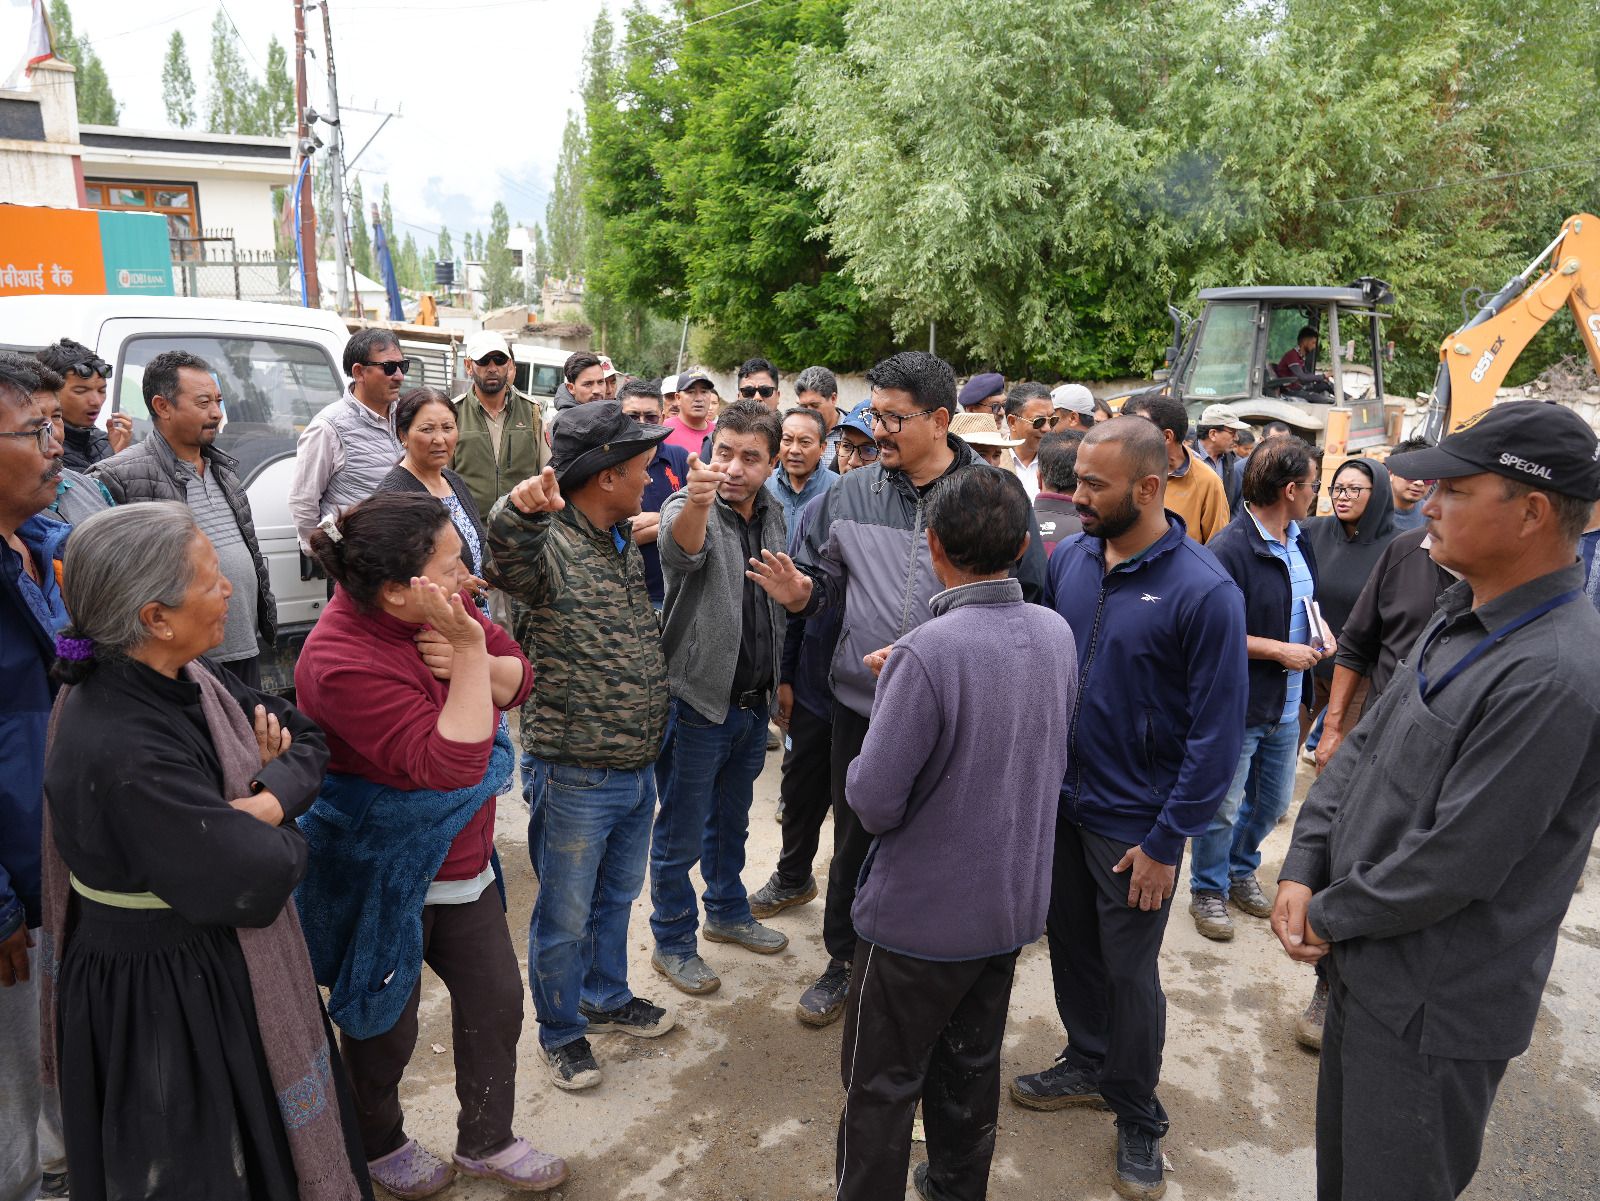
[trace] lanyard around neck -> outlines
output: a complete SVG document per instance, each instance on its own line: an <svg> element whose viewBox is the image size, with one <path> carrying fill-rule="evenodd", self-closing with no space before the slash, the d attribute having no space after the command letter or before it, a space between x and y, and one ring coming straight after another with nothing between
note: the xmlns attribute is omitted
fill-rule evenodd
<svg viewBox="0 0 1600 1201"><path fill-rule="evenodd" d="M1526 611L1496 631L1490 632L1435 683L1430 685L1424 670L1426 657L1433 644L1448 623L1442 624L1428 637L1417 657L1416 674L1421 698L1425 703L1496 645L1502 642L1511 634L1557 608L1581 598L1584 594L1579 588L1550 599Z"/></svg>

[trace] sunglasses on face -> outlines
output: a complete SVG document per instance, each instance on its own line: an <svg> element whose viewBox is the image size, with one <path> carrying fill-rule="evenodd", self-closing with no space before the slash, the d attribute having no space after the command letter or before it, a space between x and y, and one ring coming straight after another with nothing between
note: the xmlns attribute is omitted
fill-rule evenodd
<svg viewBox="0 0 1600 1201"><path fill-rule="evenodd" d="M1042 430L1046 428L1054 429L1061 419L1060 414L1054 414L1047 417L1039 417L1034 419L1029 423L1034 430Z"/></svg>
<svg viewBox="0 0 1600 1201"><path fill-rule="evenodd" d="M381 370L385 376L391 377L397 372L403 377L408 375L413 362L408 358L403 358L398 360L379 362L364 362L360 365Z"/></svg>
<svg viewBox="0 0 1600 1201"><path fill-rule="evenodd" d="M494 352L474 361L480 366L501 367L506 365L509 360L507 356L498 352Z"/></svg>
<svg viewBox="0 0 1600 1201"><path fill-rule="evenodd" d="M747 386L738 387L739 395L745 399L754 399L758 397L764 400L769 399L777 393L778 389L773 386Z"/></svg>

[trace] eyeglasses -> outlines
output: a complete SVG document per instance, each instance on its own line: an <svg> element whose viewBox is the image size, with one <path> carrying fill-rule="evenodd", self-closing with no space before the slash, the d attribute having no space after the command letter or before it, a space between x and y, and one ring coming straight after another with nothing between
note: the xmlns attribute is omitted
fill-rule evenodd
<svg viewBox="0 0 1600 1201"><path fill-rule="evenodd" d="M504 354L497 352L492 352L489 354L473 361L482 366L501 367L506 365L509 361L508 357Z"/></svg>
<svg viewBox="0 0 1600 1201"><path fill-rule="evenodd" d="M1028 424L1035 430L1041 430L1047 428L1054 429L1061 419L1060 414L1056 414L1046 417L1040 417L1033 419Z"/></svg>
<svg viewBox="0 0 1600 1201"><path fill-rule="evenodd" d="M401 376L407 376L412 366L412 360L408 358L402 358L397 360L378 362L363 361L360 365L381 370L385 376L391 377L398 371Z"/></svg>
<svg viewBox="0 0 1600 1201"><path fill-rule="evenodd" d="M906 414L885 413L875 410L869 410L866 415L873 424L882 425L888 434L897 434L901 432L906 421L913 418L927 416L940 410L936 408L930 408Z"/></svg>
<svg viewBox="0 0 1600 1201"><path fill-rule="evenodd" d="M87 362L70 364L67 370L86 380L92 378L97 375L103 378L109 378L112 373L110 365L100 359L96 358Z"/></svg>
<svg viewBox="0 0 1600 1201"><path fill-rule="evenodd" d="M642 425L659 425L662 413L658 410L624 410L624 415L628 417Z"/></svg>
<svg viewBox="0 0 1600 1201"><path fill-rule="evenodd" d="M875 462L879 457L879 449L874 443L866 443L858 446L842 440L838 447L838 457L841 461L846 459L853 458L863 463Z"/></svg>
<svg viewBox="0 0 1600 1201"><path fill-rule="evenodd" d="M1335 499L1355 499L1365 492L1373 491L1371 487L1367 486L1335 485L1330 491L1330 496Z"/></svg>
<svg viewBox="0 0 1600 1201"><path fill-rule="evenodd" d="M764 400L769 399L777 393L778 389L774 386L740 386L737 391L743 399L754 399L758 397Z"/></svg>
<svg viewBox="0 0 1600 1201"><path fill-rule="evenodd" d="M1309 482L1302 480L1290 481L1291 485L1299 487L1309 487L1314 496L1320 494L1322 484L1320 478Z"/></svg>
<svg viewBox="0 0 1600 1201"><path fill-rule="evenodd" d="M32 438L36 441L40 455L48 456L50 444L55 437L54 427L51 422L46 421L32 428L21 431L0 432L0 437L17 438Z"/></svg>

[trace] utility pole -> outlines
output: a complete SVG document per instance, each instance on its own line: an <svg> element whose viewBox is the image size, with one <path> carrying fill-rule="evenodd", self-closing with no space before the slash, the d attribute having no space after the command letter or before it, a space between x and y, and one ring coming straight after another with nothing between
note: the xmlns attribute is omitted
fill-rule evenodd
<svg viewBox="0 0 1600 1201"><path fill-rule="evenodd" d="M337 303L341 316L351 312L351 290L353 265L350 261L344 173L342 128L338 99L328 0L319 0L324 30L328 96L328 112L325 118L332 132L328 147L328 164L334 197L336 258L338 270ZM356 304L359 310L359 288L355 290Z"/></svg>
<svg viewBox="0 0 1600 1201"><path fill-rule="evenodd" d="M300 244L302 279L308 303L313 307L320 307L320 292L317 273L315 218L309 163L299 185L298 207L301 217L299 228L295 232ZM314 149L306 116L308 100L307 90L304 0L293 0L295 28L297 133L297 146L302 157L309 159Z"/></svg>

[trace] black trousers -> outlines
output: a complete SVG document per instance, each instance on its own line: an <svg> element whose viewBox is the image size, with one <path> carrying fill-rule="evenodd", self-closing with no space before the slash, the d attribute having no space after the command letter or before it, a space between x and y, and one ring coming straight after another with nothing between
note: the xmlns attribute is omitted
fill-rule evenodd
<svg viewBox="0 0 1600 1201"><path fill-rule="evenodd" d="M1420 1050L1421 1011L1401 1035L1397 1036L1350 995L1332 963L1318 1085L1316 1125L1318 1200L1328 1201L1449 1201L1464 1192L1478 1167L1486 1122L1507 1061L1452 1059L1427 1055Z"/></svg>
<svg viewBox="0 0 1600 1201"><path fill-rule="evenodd" d="M783 759L780 798L783 806L782 849L777 868L778 878L785 888L799 889L810 879L820 839L821 828L831 806L831 767L832 723L812 713L800 703L792 705L789 732L790 748Z"/></svg>
<svg viewBox="0 0 1600 1201"><path fill-rule="evenodd" d="M423 910L423 959L445 985L450 999L458 1117L457 1153L479 1159L503 1150L512 1140L517 1044L522 1028L524 987L498 889L491 886L472 904L426 906ZM397 1023L388 1031L369 1039L341 1038L341 1053L352 1083L361 1138L368 1161L383 1157L407 1142L398 1086L412 1058L418 1032L419 981Z"/></svg>
<svg viewBox="0 0 1600 1201"><path fill-rule="evenodd" d="M221 664L226 669L244 684L258 691L261 689L261 678L259 657L231 661Z"/></svg>
<svg viewBox="0 0 1600 1201"><path fill-rule="evenodd" d="M841 1047L841 1071L847 1097L837 1136L835 1201L879 1201L904 1195L916 1105L921 1099L929 1164L929 1192L940 1201L981 1201L985 1197L996 1132L1000 1082L1000 1055L1017 952L958 962L939 962L904 956L861 939L855 955Z"/></svg>
<svg viewBox="0 0 1600 1201"><path fill-rule="evenodd" d="M849 766L859 754L867 732L868 720L842 704L834 706L831 755L831 799L834 823L834 849L829 871L824 914L824 942L831 959L850 964L855 955L856 937L851 912L860 872L872 840L846 802L846 774Z"/></svg>
<svg viewBox="0 0 1600 1201"><path fill-rule="evenodd" d="M1159 980L1158 959L1172 900L1150 913L1128 906L1129 874L1111 872L1130 845L1104 838L1063 819L1057 825L1047 931L1056 1004L1068 1037L1066 1060L1098 1076L1101 1094L1120 1121L1139 1126L1161 1137L1167 1132L1168 1115L1156 1095L1165 1037L1166 1001Z"/></svg>

